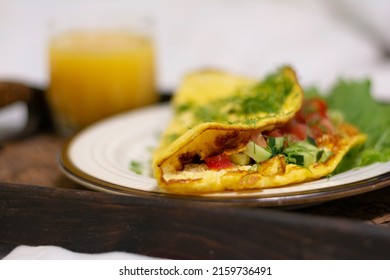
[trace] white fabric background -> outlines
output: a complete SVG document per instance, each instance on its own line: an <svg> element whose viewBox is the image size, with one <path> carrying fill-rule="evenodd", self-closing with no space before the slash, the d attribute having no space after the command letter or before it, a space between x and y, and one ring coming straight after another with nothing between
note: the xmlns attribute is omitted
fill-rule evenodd
<svg viewBox="0 0 390 280"><path fill-rule="evenodd" d="M149 14L155 23L155 37L158 55L158 79L160 90L173 90L185 72L205 67L214 67L259 77L278 66L287 63L291 64L296 68L303 85L312 84L327 87L340 75L350 77L370 76L373 80L379 95L387 95L390 91L390 87L383 76L390 77L389 61L384 61L382 52L385 45L390 50L390 35L387 30L390 25L390 2L385 0L334 1L304 0L189 0L185 1L177 0L144 1L140 0L125 1L59 0L55 1L45 0L0 0L0 78L19 78L38 85L46 85L48 77L46 53L49 20L76 12L85 14L100 13Z"/></svg>

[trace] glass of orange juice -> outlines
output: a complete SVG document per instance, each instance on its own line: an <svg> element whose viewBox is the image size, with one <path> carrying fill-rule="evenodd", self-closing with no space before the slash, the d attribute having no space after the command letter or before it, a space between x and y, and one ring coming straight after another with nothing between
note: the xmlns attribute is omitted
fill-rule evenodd
<svg viewBox="0 0 390 280"><path fill-rule="evenodd" d="M103 118L138 107L148 105L157 101L155 74L155 51L152 36L150 22L140 19L117 22L114 18L109 21L98 22L73 20L54 26L50 39L49 48L50 85L47 95L47 99L50 106L57 131L62 135L69 135Z"/></svg>

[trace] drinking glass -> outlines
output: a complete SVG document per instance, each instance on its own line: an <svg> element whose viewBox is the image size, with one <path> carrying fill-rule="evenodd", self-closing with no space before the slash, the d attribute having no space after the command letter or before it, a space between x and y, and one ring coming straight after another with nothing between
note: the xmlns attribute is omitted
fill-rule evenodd
<svg viewBox="0 0 390 280"><path fill-rule="evenodd" d="M152 34L152 23L147 18L119 17L112 16L108 18L71 18L52 23L49 46L49 61L50 83L47 99L50 106L54 123L59 134L68 136L103 118L132 109L151 104L157 101L155 73L155 52Z"/></svg>

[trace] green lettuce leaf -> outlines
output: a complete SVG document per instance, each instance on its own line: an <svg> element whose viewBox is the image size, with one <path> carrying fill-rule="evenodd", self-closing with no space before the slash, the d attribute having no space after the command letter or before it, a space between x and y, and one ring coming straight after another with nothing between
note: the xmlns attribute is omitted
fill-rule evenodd
<svg viewBox="0 0 390 280"><path fill-rule="evenodd" d="M331 111L335 111L342 112L345 121L355 125L364 133L368 136L367 142L362 147L356 147L349 152L337 168L335 173L339 173L356 167L363 166L376 162L385 162L390 160L390 103L381 103L374 100L371 94L371 84L369 80L339 80L331 89L329 92L324 93L315 88L310 88L305 91L306 96L311 96L320 95L325 98Z"/></svg>

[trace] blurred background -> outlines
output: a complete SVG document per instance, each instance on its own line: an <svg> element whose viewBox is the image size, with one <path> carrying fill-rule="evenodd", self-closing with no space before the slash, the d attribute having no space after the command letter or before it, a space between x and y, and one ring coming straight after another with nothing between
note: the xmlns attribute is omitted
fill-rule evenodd
<svg viewBox="0 0 390 280"><path fill-rule="evenodd" d="M110 1L74 0L0 0L0 79L20 80L32 85L45 88L48 83L47 51L48 23L54 18L75 12L88 14L99 12L121 11L130 15L147 14L154 22L154 35L157 53L157 69L158 89L164 91L173 91L185 73L202 68L218 68L237 73L259 77L283 64L290 64L295 67L303 86L314 84L322 88L328 87L339 77L370 77L373 82L374 94L379 98L390 100L390 1L384 0L323 0L186 0L162 0L158 1L144 0Z"/></svg>

